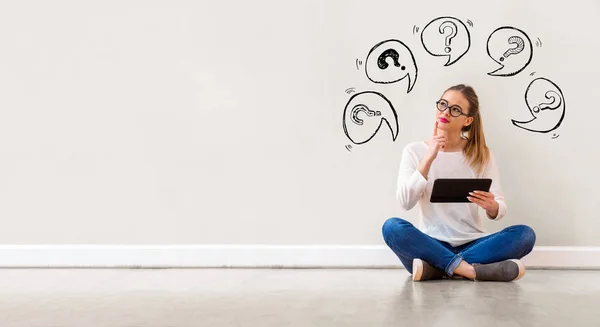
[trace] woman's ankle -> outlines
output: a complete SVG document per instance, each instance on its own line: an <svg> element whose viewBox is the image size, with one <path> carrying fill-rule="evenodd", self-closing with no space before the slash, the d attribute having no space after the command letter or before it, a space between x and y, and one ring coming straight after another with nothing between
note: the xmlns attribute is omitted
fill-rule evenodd
<svg viewBox="0 0 600 327"><path fill-rule="evenodd" d="M463 260L454 271L453 274L458 275L459 275L468 279L474 280L476 277L476 273L474 267Z"/></svg>

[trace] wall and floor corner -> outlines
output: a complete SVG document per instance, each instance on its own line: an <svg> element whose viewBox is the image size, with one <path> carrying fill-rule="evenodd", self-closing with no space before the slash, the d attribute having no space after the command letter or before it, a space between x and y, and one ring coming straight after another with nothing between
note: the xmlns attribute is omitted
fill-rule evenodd
<svg viewBox="0 0 600 327"><path fill-rule="evenodd" d="M402 267L381 240L380 227L387 217L400 216L416 223L417 211L402 212L395 198L397 173L403 146L430 137L439 94L449 86L460 83L472 84L479 96L487 144L495 153L509 212L502 221L485 223L490 232L512 224L529 224L537 233L536 249L524 259L527 266L546 268L600 268L600 201L597 141L598 115L594 97L600 89L596 22L600 19L600 2L591 0L572 2L506 1L495 5L473 0L420 2L396 1L236 1L235 5L223 2L44 2L5 2L0 5L0 109L0 267Z"/></svg>
<svg viewBox="0 0 600 327"><path fill-rule="evenodd" d="M36 267L123 268L215 268L223 267L232 268L403 268L397 259L386 246L344 246L322 245L288 246L244 245L148 246L62 245L24 245L22 246L0 246L0 267L14 268L23 267ZM523 259L526 267L544 269L600 269L600 247L563 247L541 246L536 248Z"/></svg>

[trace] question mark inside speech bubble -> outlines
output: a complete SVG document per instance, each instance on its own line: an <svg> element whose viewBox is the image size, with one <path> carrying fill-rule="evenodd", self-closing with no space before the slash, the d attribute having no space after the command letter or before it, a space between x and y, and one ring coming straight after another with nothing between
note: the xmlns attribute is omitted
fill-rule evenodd
<svg viewBox="0 0 600 327"><path fill-rule="evenodd" d="M533 118L527 121L522 121L512 120L513 124L518 127L529 131L541 133L547 133L556 129L560 126L564 118L566 106L562 90L553 82L545 78L537 78L530 83L525 93L525 101Z"/></svg>
<svg viewBox="0 0 600 327"><path fill-rule="evenodd" d="M525 44L522 38L517 36L511 36L508 40L509 45L510 44L516 44L516 47L510 48L507 50L499 60L504 62L504 59L509 57L510 55L514 55L518 54L523 51L524 47L525 49Z"/></svg>
<svg viewBox="0 0 600 327"><path fill-rule="evenodd" d="M469 30L463 22L453 17L439 17L428 23L423 30L421 36L421 41L425 49L430 55L434 56L449 57L445 66L452 65L465 55L469 51L471 42Z"/></svg>
<svg viewBox="0 0 600 327"><path fill-rule="evenodd" d="M524 70L531 62L533 55L533 46L529 37L526 33L521 30L514 27L504 26L497 29L490 34L487 43L487 50L488 56L501 66L501 67L489 73L490 76L505 76L503 77L513 76ZM515 46L510 47L511 44Z"/></svg>
<svg viewBox="0 0 600 327"><path fill-rule="evenodd" d="M343 128L346 135L354 144L364 144L370 140L377 134L384 122L391 132L393 140L395 141L399 130L397 113L392 104L383 94L372 91L364 91L366 92L356 93L350 98L345 107L343 117Z"/></svg>
<svg viewBox="0 0 600 327"><path fill-rule="evenodd" d="M532 109L533 113L537 114L538 113L543 110L554 110L558 109L561 105L562 103L562 99L560 95L556 92L554 91L547 91L544 96L548 99L552 98L552 101L548 102L546 101L542 102L538 105L533 107Z"/></svg>
<svg viewBox="0 0 600 327"><path fill-rule="evenodd" d="M383 41L377 44L370 50L365 63L365 71L368 78L375 83L386 84L398 82L408 77L408 93L412 90L416 82L418 71L414 55L410 49L403 42L393 39Z"/></svg>
<svg viewBox="0 0 600 327"><path fill-rule="evenodd" d="M381 112L379 111L374 111L369 109L366 105L362 104L357 104L352 108L351 113L351 118L352 122L358 125L363 125L364 121L359 116L360 113L362 113L369 117L380 116L381 116Z"/></svg>
<svg viewBox="0 0 600 327"><path fill-rule="evenodd" d="M407 68L399 63L399 54L396 50L392 49L388 49L381 53L381 54L377 59L377 63L379 68L382 69L386 69L390 66L389 65L387 61L388 58L391 58L395 67L398 67L403 71Z"/></svg>
<svg viewBox="0 0 600 327"><path fill-rule="evenodd" d="M440 34L445 35L446 35L446 29L450 29L450 31L449 35L445 37L445 49L444 49L446 53L450 53L451 51L451 47L450 49L452 39L457 35L458 29L457 25L451 21L445 21L440 25L439 30Z"/></svg>

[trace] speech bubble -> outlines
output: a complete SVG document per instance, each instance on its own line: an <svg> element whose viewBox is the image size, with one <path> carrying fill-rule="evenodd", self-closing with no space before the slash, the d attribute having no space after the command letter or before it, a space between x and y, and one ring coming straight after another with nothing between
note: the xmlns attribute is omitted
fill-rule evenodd
<svg viewBox="0 0 600 327"><path fill-rule="evenodd" d="M365 71L367 76L372 82L382 84L388 84L400 81L408 77L408 93L412 90L416 82L418 71L414 55L410 49L402 42L398 40L392 39L383 41L375 45L368 53L365 65Z"/></svg>
<svg viewBox="0 0 600 327"><path fill-rule="evenodd" d="M526 33L519 29L508 26L497 28L489 37L487 43L487 50L488 56L501 66L501 67L487 74L494 76L513 76L524 70L531 62L533 55L533 46L530 39Z"/></svg>
<svg viewBox="0 0 600 327"><path fill-rule="evenodd" d="M559 127L564 119L566 106L564 96L561 89L553 82L545 78L540 77L532 81L527 88L525 95L525 101L533 118L526 121L518 121L513 119L512 122L515 126L532 132L545 133L551 132Z"/></svg>
<svg viewBox="0 0 600 327"><path fill-rule="evenodd" d="M427 24L423 30L421 36L421 41L426 51L433 56L448 57L447 63L443 66L449 66L455 63L469 51L471 42L470 39L470 34L465 24L457 18L451 17L439 17Z"/></svg>
<svg viewBox="0 0 600 327"><path fill-rule="evenodd" d="M391 132L393 141L397 138L399 127L397 114L392 104L383 94L373 91L366 91L355 94L350 98L345 107L343 117L343 128L346 135L354 144L363 144L369 141L377 134L384 122Z"/></svg>

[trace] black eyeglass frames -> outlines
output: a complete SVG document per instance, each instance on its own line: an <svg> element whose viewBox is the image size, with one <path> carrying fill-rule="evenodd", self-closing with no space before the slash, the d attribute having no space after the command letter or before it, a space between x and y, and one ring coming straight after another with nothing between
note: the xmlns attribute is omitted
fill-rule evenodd
<svg viewBox="0 0 600 327"><path fill-rule="evenodd" d="M449 108L451 116L456 117L463 115L470 117L470 114L467 114L463 113L460 107L455 105L450 107L449 106L447 101L442 99L443 100L438 100L436 103L437 108L440 112L444 112L445 110Z"/></svg>

